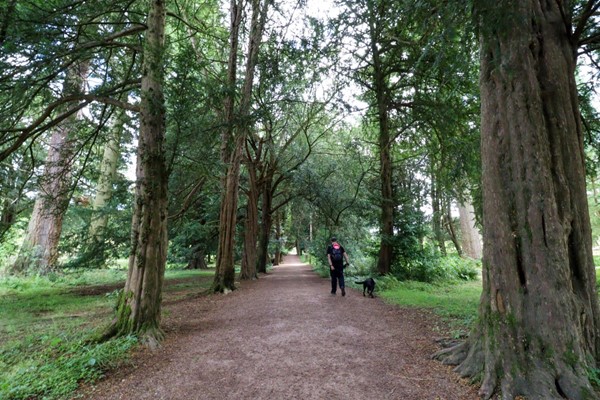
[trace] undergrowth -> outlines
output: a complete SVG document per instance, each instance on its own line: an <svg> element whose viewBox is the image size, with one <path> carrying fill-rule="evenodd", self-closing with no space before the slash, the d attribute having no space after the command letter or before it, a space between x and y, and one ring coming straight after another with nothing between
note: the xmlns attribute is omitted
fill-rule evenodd
<svg viewBox="0 0 600 400"><path fill-rule="evenodd" d="M18 278L14 277L0 279L0 399L43 399L50 400L67 398L83 382L92 382L98 379L108 370L124 362L137 343L137 338L130 336L112 339L99 344L92 340L110 319L118 292L123 287L126 271L105 269L72 271L45 277L34 276ZM184 279L176 284L165 286L163 294L171 299L183 298L191 292L202 291L210 285L210 279L199 280L190 278L214 276L214 270L167 270L164 280Z"/></svg>

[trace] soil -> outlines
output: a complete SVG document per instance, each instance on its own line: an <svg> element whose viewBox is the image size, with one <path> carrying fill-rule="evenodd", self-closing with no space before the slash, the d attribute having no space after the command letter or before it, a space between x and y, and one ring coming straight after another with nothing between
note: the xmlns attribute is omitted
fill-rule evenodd
<svg viewBox="0 0 600 400"><path fill-rule="evenodd" d="M79 398L100 400L109 399L345 399L459 400L477 399L476 389L457 377L450 368L432 360L430 356L438 349L439 321L436 316L425 310L403 308L387 304L379 298L363 297L362 291L348 289L345 297L330 295L330 282L313 273L309 265L302 264L296 256L287 256L285 262L257 280L237 283L239 289L226 295L197 296L165 305L163 309L163 323L168 337L156 351L144 350L134 354L130 364L112 372L102 381L77 393Z"/></svg>

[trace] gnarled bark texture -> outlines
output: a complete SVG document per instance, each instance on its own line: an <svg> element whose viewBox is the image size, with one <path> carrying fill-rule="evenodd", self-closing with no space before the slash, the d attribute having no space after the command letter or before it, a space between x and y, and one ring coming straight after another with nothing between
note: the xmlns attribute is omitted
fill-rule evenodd
<svg viewBox="0 0 600 400"><path fill-rule="evenodd" d="M522 396L529 399L598 399L598 395L589 384L588 370L596 365L599 354L598 303L591 249L591 235L586 196L582 136L575 80L575 49L571 39L569 15L567 2L520 0L496 2L477 2L477 9L481 24L481 75L484 245L483 291L480 307L480 322L466 343L439 356L458 364L457 370L464 376L483 376L480 394L487 399L498 391L504 400Z"/></svg>
<svg viewBox="0 0 600 400"><path fill-rule="evenodd" d="M128 274L124 289L118 301L116 318L107 336L115 335L136 334L151 347L156 347L164 335L160 327L160 311L162 291L167 252L167 184L168 180L164 149L165 129L165 112L163 90L163 55L164 49L166 6L164 0L152 0L148 17L142 69L139 140L137 156L135 202L132 223L132 246L129 262Z"/></svg>

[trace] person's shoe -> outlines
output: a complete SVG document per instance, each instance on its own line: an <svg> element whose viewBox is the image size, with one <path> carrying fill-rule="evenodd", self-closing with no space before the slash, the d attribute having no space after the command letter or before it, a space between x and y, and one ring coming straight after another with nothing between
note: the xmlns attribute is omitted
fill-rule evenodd
<svg viewBox="0 0 600 400"><path fill-rule="evenodd" d="M341 291L342 296L345 296L346 292L345 293L345 288L342 288Z"/></svg>
<svg viewBox="0 0 600 400"><path fill-rule="evenodd" d="M335 296L337 294L335 292L331 292L331 296Z"/></svg>

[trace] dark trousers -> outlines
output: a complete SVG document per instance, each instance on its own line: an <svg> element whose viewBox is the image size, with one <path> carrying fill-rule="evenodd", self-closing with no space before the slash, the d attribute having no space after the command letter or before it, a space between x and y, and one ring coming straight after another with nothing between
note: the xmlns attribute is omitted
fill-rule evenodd
<svg viewBox="0 0 600 400"><path fill-rule="evenodd" d="M338 270L338 269L331 270L330 268L331 284L331 293L336 293L337 285L339 280L339 286L341 290L345 287L343 269Z"/></svg>

